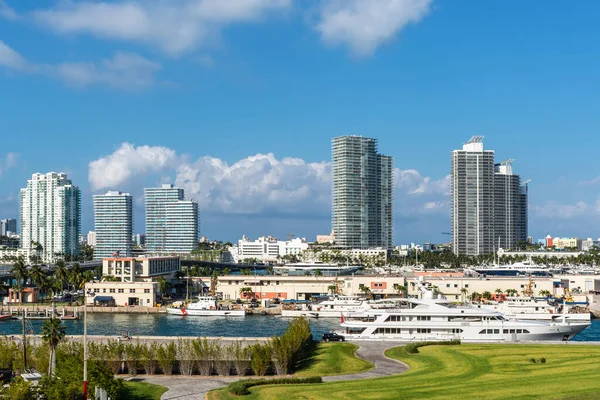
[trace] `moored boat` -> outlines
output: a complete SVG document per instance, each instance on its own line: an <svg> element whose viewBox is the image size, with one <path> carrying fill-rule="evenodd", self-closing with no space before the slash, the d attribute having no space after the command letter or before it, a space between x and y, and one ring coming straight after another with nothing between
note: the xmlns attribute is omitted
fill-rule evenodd
<svg viewBox="0 0 600 400"><path fill-rule="evenodd" d="M423 299L398 299L396 308L378 310L372 309L342 317L342 330L338 332L348 339L390 339L404 341L429 341L460 340L466 342L503 342L526 341L568 341L591 324L588 322L573 322L563 321L557 322L509 320L500 313L492 310L470 307L457 307L442 299L434 299L431 292L426 292Z"/></svg>
<svg viewBox="0 0 600 400"><path fill-rule="evenodd" d="M219 304L216 296L198 296L198 302L194 302L187 305L188 306L182 304L179 306L175 305L167 308L167 314L183 316L234 316L241 317L245 316L245 310L236 310L232 309L228 306L223 306Z"/></svg>
<svg viewBox="0 0 600 400"><path fill-rule="evenodd" d="M311 303L288 301L284 301L281 313L282 317L298 317L302 316L312 318L340 318L342 314L361 312L370 308L368 301L355 296L346 296L340 295L316 304Z"/></svg>

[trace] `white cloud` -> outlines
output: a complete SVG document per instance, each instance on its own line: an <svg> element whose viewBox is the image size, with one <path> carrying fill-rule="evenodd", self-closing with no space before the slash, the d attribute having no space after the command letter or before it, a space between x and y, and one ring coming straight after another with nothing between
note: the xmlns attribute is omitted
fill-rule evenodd
<svg viewBox="0 0 600 400"><path fill-rule="evenodd" d="M154 82L155 78L155 73L161 68L160 64L151 61L136 54L130 53L117 53L110 59L106 59L97 64L80 62L78 63L62 63L55 66L51 67L51 73L55 74L62 80L69 84L83 87L98 84L106 84L115 88L128 89L137 89L151 86Z"/></svg>
<svg viewBox="0 0 600 400"><path fill-rule="evenodd" d="M4 159L0 159L0 176L5 171L10 168L16 166L18 159L18 154L13 152L8 152L4 157Z"/></svg>
<svg viewBox="0 0 600 400"><path fill-rule="evenodd" d="M185 189L187 197L198 201L203 211L233 214L294 214L323 216L330 214L331 192L331 165L327 161L310 163L298 158L277 158L272 153L249 156L230 164L218 158L207 156L190 161L188 156L177 155L175 151L164 147L134 146L125 142L114 153L89 163L89 180L93 190L109 188L134 191L131 186L139 187L139 182L146 176L154 176L154 182L172 182ZM395 170L394 197L396 214L401 217L427 214L448 214L448 178L436 180L421 176L416 170Z"/></svg>
<svg viewBox="0 0 600 400"><path fill-rule="evenodd" d="M108 156L96 160L89 163L88 179L91 186L92 190L96 191L102 189L118 189L118 187L131 178L153 172L158 172L170 167L176 165L177 157L174 150L159 146L140 146L136 147L128 143L123 143L117 150Z"/></svg>
<svg viewBox="0 0 600 400"><path fill-rule="evenodd" d="M570 219L580 217L594 213L600 212L600 203L596 202L596 206L595 208L584 201L578 201L573 204L561 204L550 200L541 205L534 205L532 208L533 213L537 216L550 219Z"/></svg>
<svg viewBox="0 0 600 400"><path fill-rule="evenodd" d="M18 17L17 13L4 2L5 1L0 0L0 17L1 17L8 20L14 20L18 19Z"/></svg>
<svg viewBox="0 0 600 400"><path fill-rule="evenodd" d="M363 57L372 55L379 46L390 40L409 24L418 22L428 14L432 0L333 0L325 5L320 11L320 19L315 28L321 35L322 40L327 44L334 45L346 45L355 56Z"/></svg>
<svg viewBox="0 0 600 400"><path fill-rule="evenodd" d="M68 62L57 64L34 64L29 62L17 52L0 40L0 65L9 69L25 73L40 74L57 78L69 85L84 87L92 85L105 85L124 90L134 90L151 86L154 82L156 73L162 66L134 53L115 53L111 59L105 59L98 63L88 62Z"/></svg>
<svg viewBox="0 0 600 400"><path fill-rule="evenodd" d="M450 195L450 175L448 175L444 178L432 181L430 177L422 177L418 171L413 169L403 170L396 168L394 171L394 184L399 187L405 192L412 195L425 194L432 194Z"/></svg>
<svg viewBox="0 0 600 400"><path fill-rule="evenodd" d="M292 0L239 0L233 1L211 0L182 0L174 2L157 0L141 1L89 2L66 2L53 9L39 10L34 13L35 19L40 23L59 33L85 33L104 38L140 42L157 47L166 53L175 56L192 51L200 46L209 44L225 26L234 23L258 21L270 13L289 9Z"/></svg>
<svg viewBox="0 0 600 400"><path fill-rule="evenodd" d="M21 71L27 71L30 67L27 61L17 52L0 40L0 65L10 69Z"/></svg>

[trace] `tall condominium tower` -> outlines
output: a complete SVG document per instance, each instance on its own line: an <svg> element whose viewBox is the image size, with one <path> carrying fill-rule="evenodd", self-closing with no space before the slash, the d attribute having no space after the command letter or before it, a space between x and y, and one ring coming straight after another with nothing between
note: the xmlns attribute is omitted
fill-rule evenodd
<svg viewBox="0 0 600 400"><path fill-rule="evenodd" d="M94 259L99 259L110 257L116 253L120 256L129 258L132 254L132 235L133 225L132 196L127 193L122 193L118 191L110 191L103 195L93 195L94 215L94 219L96 238L94 254Z"/></svg>
<svg viewBox="0 0 600 400"><path fill-rule="evenodd" d="M494 151L483 149L482 136L474 136L464 145L462 150L456 150L452 151L451 170L451 194L452 228L453 250L455 254L478 255L494 252Z"/></svg>
<svg viewBox="0 0 600 400"><path fill-rule="evenodd" d="M483 149L482 136L474 136L464 145L462 150L452 151L452 200L452 223L453 249L455 254L476 255L491 253L499 248L514 249L518 242L527 240L528 219L528 199L526 181L523 187L520 176L512 173L513 158L494 165L494 151Z"/></svg>
<svg viewBox="0 0 600 400"><path fill-rule="evenodd" d="M81 208L80 191L78 187L73 185L65 173L57 173L51 172L46 174L37 173L32 175L32 179L28 180L27 187L20 190L20 223L21 247L25 249L35 249L41 246L42 258L50 263L60 257L73 257L79 255L79 245L78 241L81 227Z"/></svg>
<svg viewBox="0 0 600 400"><path fill-rule="evenodd" d="M189 253L197 246L199 234L199 218L198 203L190 200L184 200L184 190L165 183L159 188L144 188L145 198L146 220L146 244L148 253Z"/></svg>
<svg viewBox="0 0 600 400"><path fill-rule="evenodd" d="M0 220L0 235L3 236L7 236L9 232L16 234L17 232L17 223L16 219L2 219L4 220Z"/></svg>
<svg viewBox="0 0 600 400"><path fill-rule="evenodd" d="M510 159L495 165L494 186L494 204L495 212L494 216L495 232L495 248L515 249L518 242L527 240L527 204L526 193L521 186L521 179L519 175L513 174L512 167L512 163L515 159Z"/></svg>
<svg viewBox="0 0 600 400"><path fill-rule="evenodd" d="M382 247L388 249L392 247L392 222L393 218L392 201L393 161L392 157L382 155L377 153L377 139L351 135L338 137L332 140L333 181L332 196L332 227L334 232L336 245L347 248L359 248Z"/></svg>

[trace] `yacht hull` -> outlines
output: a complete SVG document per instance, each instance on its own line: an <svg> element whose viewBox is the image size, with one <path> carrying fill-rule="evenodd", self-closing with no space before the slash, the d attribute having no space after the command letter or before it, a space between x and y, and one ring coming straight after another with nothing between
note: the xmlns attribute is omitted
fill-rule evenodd
<svg viewBox="0 0 600 400"><path fill-rule="evenodd" d="M245 317L245 310L207 310L197 309L175 308L167 308L167 314L173 315L184 316L203 316L201 317L220 316Z"/></svg>

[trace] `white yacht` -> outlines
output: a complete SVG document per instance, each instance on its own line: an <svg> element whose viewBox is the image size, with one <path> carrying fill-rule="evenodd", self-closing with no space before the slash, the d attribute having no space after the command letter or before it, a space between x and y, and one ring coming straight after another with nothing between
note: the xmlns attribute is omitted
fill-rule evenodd
<svg viewBox="0 0 600 400"><path fill-rule="evenodd" d="M360 312L364 311L370 308L369 302L356 296L346 296L340 295L316 304L296 303L292 302L283 306L281 313L282 317L298 317L302 316L312 318L339 318L344 314Z"/></svg>
<svg viewBox="0 0 600 400"><path fill-rule="evenodd" d="M554 271L544 266L532 265L528 263L518 262L517 263L505 265L485 265L472 268L477 273L486 275L505 276L525 276L529 275L538 276L551 276Z"/></svg>
<svg viewBox="0 0 600 400"><path fill-rule="evenodd" d="M183 316L236 316L241 317L245 316L245 310L234 310L230 309L226 306L219 305L217 297L209 296L199 296L198 299L200 301L191 303L186 306L182 304L180 305L175 304L167 308L167 314Z"/></svg>
<svg viewBox="0 0 600 400"><path fill-rule="evenodd" d="M279 274L296 275L305 275L307 272L312 273L319 271L324 275L333 276L331 275L349 274L363 268L362 266L354 265L343 265L339 266L334 264L328 264L317 261L307 262L292 263L276 266L273 267L274 272Z"/></svg>
<svg viewBox="0 0 600 400"><path fill-rule="evenodd" d="M524 297L516 297L510 296L502 301L496 301L485 304L474 305L475 307L488 309L500 312L508 319L536 320L549 321L559 321L564 319L569 322L591 322L591 314L586 303L573 303L575 302L564 303L554 302L546 298Z"/></svg>
<svg viewBox="0 0 600 400"><path fill-rule="evenodd" d="M338 331L348 339L390 339L404 341L439 341L456 339L467 342L551 341L569 341L578 333L590 325L590 322L570 322L563 320L554 322L507 320L501 313L487 309L468 307L456 307L442 299L433 299L432 292L425 292L423 300L411 299L398 299L396 308L379 310L372 308L362 312L343 316L341 326L344 330Z"/></svg>

